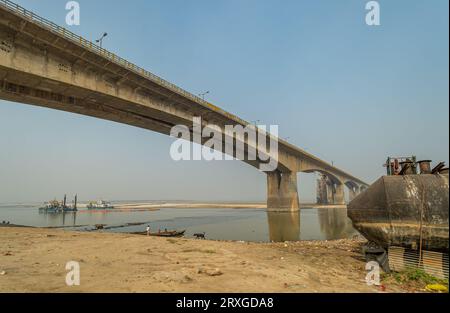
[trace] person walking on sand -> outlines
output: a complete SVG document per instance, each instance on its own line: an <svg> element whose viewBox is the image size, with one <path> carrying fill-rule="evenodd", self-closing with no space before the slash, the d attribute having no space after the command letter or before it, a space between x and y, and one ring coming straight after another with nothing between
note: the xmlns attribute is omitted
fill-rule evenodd
<svg viewBox="0 0 450 313"><path fill-rule="evenodd" d="M150 236L150 226L148 225L146 229L147 235L148 236Z"/></svg>

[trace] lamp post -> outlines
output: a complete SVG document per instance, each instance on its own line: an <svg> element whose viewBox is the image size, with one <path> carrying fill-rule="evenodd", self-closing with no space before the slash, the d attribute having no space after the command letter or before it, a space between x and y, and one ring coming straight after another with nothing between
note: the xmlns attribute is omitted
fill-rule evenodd
<svg viewBox="0 0 450 313"><path fill-rule="evenodd" d="M250 121L250 124L256 128L254 129L259 129L258 124L258 123L262 122L259 120L253 120L255 121Z"/></svg>
<svg viewBox="0 0 450 313"><path fill-rule="evenodd" d="M259 120L254 120L256 121L251 121L251 124L253 124L257 130L259 128L258 125L258 123L262 122Z"/></svg>
<svg viewBox="0 0 450 313"><path fill-rule="evenodd" d="M100 38L96 40L96 43L99 43L100 47L101 48L102 48L102 44L103 40L108 34L105 32Z"/></svg>
<svg viewBox="0 0 450 313"><path fill-rule="evenodd" d="M199 96L200 98L201 96L202 100L205 100L205 96L211 92L209 91L205 91L207 92L200 93Z"/></svg>

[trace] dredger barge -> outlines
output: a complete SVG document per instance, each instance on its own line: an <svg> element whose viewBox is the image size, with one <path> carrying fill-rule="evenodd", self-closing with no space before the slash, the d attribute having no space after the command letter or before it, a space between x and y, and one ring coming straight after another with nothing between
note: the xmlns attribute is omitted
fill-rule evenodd
<svg viewBox="0 0 450 313"><path fill-rule="evenodd" d="M386 272L403 270L409 268L418 268L436 277L448 280L449 274L449 268L448 251L449 247L448 234L448 196L449 192L448 177L448 169L442 161L431 170L431 161L427 160L416 162L415 156L408 158L388 158L386 163L387 175L380 178L348 204L348 215L356 229L370 242L362 248L367 261L376 261Z"/></svg>
<svg viewBox="0 0 450 313"><path fill-rule="evenodd" d="M446 254L448 265L449 235L449 194L448 169L442 161L431 170L431 161L427 160L416 162L415 157L406 158L388 158L386 163L387 175L380 178L348 204L348 216L352 220L354 228L358 230L370 243L372 248L368 248L365 252L385 253L384 261L381 256L377 260L380 264L388 262L386 252L393 247L397 247L410 251L417 251L420 259L424 250Z"/></svg>

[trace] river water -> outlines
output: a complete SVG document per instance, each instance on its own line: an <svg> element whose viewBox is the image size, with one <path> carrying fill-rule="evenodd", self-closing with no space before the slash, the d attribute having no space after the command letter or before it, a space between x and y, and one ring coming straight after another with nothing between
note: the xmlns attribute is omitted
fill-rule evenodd
<svg viewBox="0 0 450 313"><path fill-rule="evenodd" d="M0 222L8 220L11 224L42 227L66 227L71 230L92 231L95 224L106 224L109 232L134 232L145 231L146 227L150 226L152 232L156 232L160 229L177 230L186 230L186 237L192 238L195 233L206 233L206 239L265 242L272 241L325 240L351 238L357 234L348 218L346 209L338 208L314 209L303 209L298 213L269 213L262 209L210 209L204 208L196 209L165 208L155 211L135 211L129 212L109 210L105 211L86 210L82 209L75 213L67 213L47 214L39 213L38 206L28 205L0 205Z"/></svg>

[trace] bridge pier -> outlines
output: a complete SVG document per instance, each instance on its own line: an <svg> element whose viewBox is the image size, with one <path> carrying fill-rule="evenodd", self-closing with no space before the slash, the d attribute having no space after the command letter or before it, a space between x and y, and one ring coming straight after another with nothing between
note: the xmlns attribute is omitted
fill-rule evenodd
<svg viewBox="0 0 450 313"><path fill-rule="evenodd" d="M344 184L337 183L333 183L331 180L327 180L325 185L324 183L324 188L326 189L324 192L324 196L326 196L326 204L339 204L337 205L345 204L345 199Z"/></svg>
<svg viewBox="0 0 450 313"><path fill-rule="evenodd" d="M345 199L344 184L336 184L335 187L334 204L338 204L340 205L345 204Z"/></svg>
<svg viewBox="0 0 450 313"><path fill-rule="evenodd" d="M334 193L335 195L334 184L330 181L328 180L326 185L327 189L326 188L327 200L327 204L334 204Z"/></svg>
<svg viewBox="0 0 450 313"><path fill-rule="evenodd" d="M286 172L274 171L267 173L267 207L268 211L299 211L299 200L297 186L297 172Z"/></svg>
<svg viewBox="0 0 450 313"><path fill-rule="evenodd" d="M359 187L354 188L350 189L349 190L349 201L352 201L359 193Z"/></svg>
<svg viewBox="0 0 450 313"><path fill-rule="evenodd" d="M328 188L327 187L327 179L325 175L319 175L319 177L317 180L316 194L317 204L326 204L328 203L327 192Z"/></svg>

